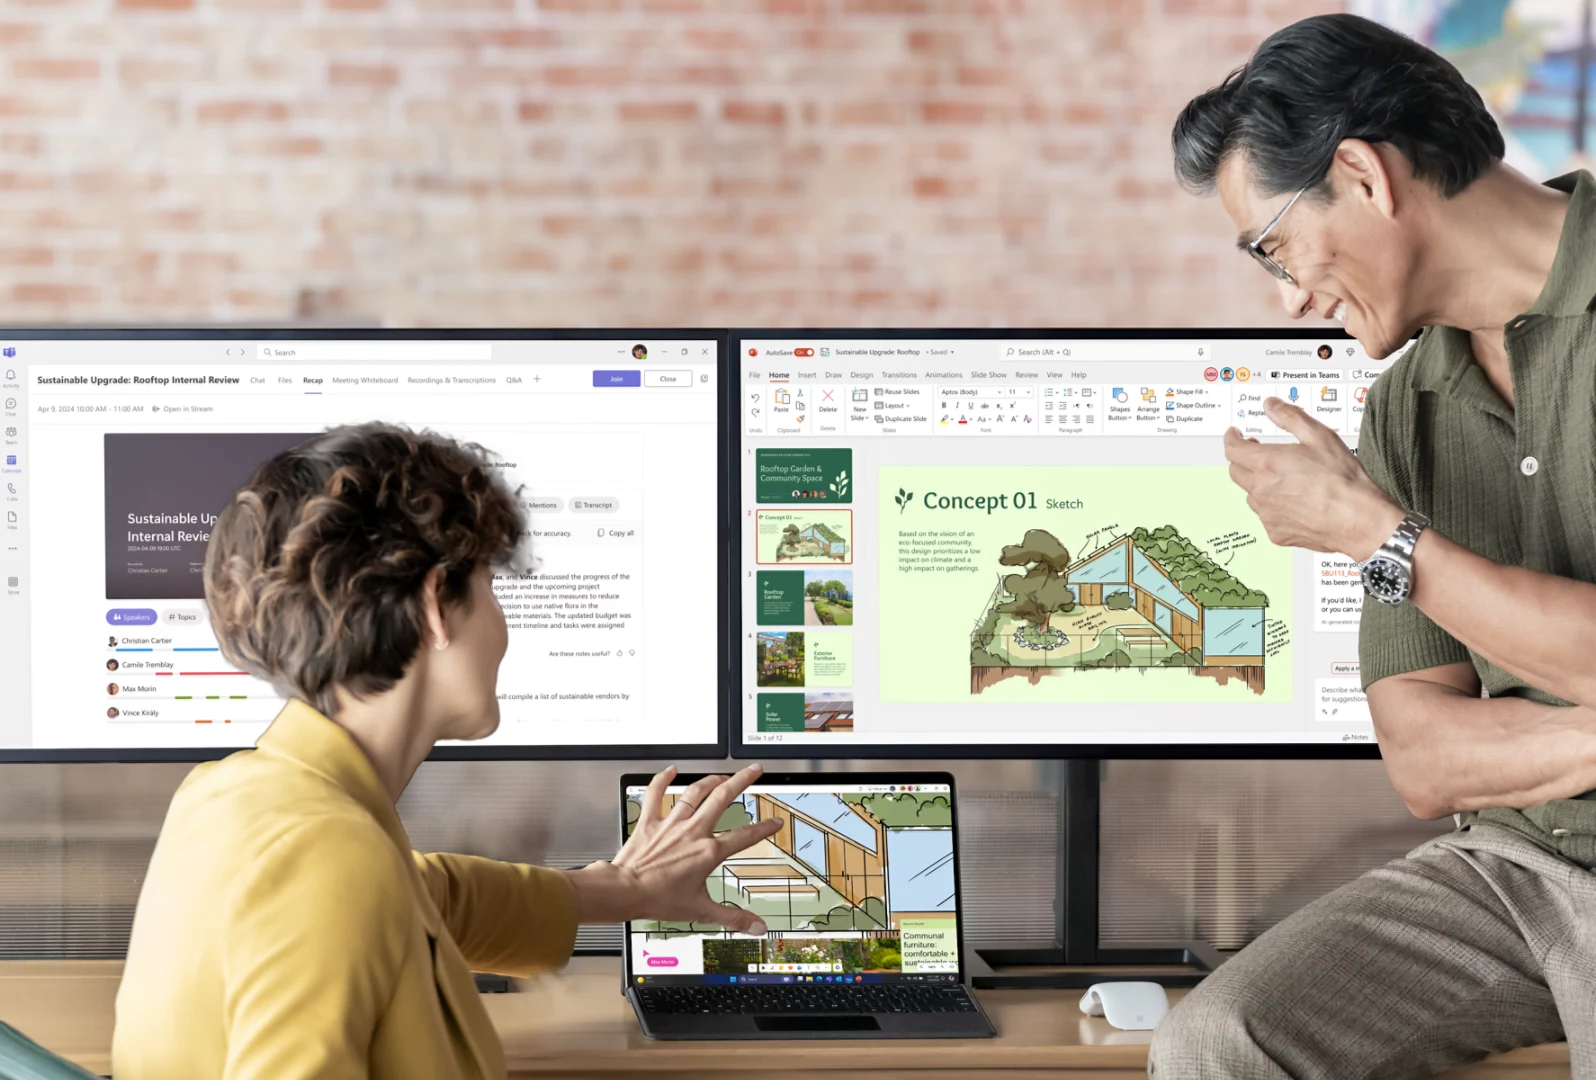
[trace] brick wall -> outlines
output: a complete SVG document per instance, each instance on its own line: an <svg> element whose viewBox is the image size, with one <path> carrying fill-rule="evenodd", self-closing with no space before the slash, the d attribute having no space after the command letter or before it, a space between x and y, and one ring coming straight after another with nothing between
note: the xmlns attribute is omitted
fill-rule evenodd
<svg viewBox="0 0 1596 1080"><path fill-rule="evenodd" d="M1251 325L1281 321L1270 280L1235 254L1218 204L1182 195L1172 181L1166 139L1177 108L1240 61L1274 27L1340 4L1270 0L11 0L0 11L0 322L378 318L393 325Z"/></svg>

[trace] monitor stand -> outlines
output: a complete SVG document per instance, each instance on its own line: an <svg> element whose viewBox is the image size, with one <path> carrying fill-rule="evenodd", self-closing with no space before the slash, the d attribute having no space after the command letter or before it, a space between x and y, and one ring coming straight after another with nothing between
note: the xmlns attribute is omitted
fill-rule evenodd
<svg viewBox="0 0 1596 1080"><path fill-rule="evenodd" d="M1064 778L1059 800L1059 849L1055 906L1058 941L1034 946L973 947L966 963L975 988L1081 989L1105 981L1151 981L1167 987L1194 987L1226 958L1206 942L1149 943L1141 948L1104 948L1099 945L1099 888L1101 763L1095 760L1064 760Z"/></svg>

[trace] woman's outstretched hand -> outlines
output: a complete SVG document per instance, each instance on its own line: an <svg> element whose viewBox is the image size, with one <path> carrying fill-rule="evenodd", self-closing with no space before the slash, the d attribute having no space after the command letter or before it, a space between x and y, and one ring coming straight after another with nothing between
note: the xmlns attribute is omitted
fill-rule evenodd
<svg viewBox="0 0 1596 1080"><path fill-rule="evenodd" d="M749 911L718 903L708 893L706 881L719 863L758 842L776 834L784 824L781 818L767 819L717 835L713 831L722 814L762 773L760 765L752 765L729 777L712 775L696 782L678 796L668 815L661 814L666 787L677 774L673 766L654 776L645 793L637 825L613 861L596 863L568 874L576 890L580 923L610 923L639 918L710 923L743 933L765 935L765 922Z"/></svg>

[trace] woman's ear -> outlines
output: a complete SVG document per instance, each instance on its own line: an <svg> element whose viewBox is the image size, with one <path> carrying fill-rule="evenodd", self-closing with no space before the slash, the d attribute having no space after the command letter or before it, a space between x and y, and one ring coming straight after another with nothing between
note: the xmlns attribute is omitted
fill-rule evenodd
<svg viewBox="0 0 1596 1080"><path fill-rule="evenodd" d="M424 581L421 593L422 617L425 630L423 644L438 650L447 648L449 641L448 627L440 600L440 591L444 575L444 568L440 565L431 570Z"/></svg>

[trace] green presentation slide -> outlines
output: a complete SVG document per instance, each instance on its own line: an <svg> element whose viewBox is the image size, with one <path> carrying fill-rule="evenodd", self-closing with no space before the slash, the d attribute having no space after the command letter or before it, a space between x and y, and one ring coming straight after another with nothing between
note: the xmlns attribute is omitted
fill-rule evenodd
<svg viewBox="0 0 1596 1080"><path fill-rule="evenodd" d="M796 733L805 731L805 706L804 695L800 693L759 693L756 699L756 729L762 733Z"/></svg>
<svg viewBox="0 0 1596 1080"><path fill-rule="evenodd" d="M822 569L805 570L761 570L756 572L756 625L763 626L847 627L854 623L854 603L852 570Z"/></svg>
<svg viewBox="0 0 1596 1080"><path fill-rule="evenodd" d="M755 499L761 503L794 503L807 502L852 503L852 451L848 448L775 447L755 449Z"/></svg>
<svg viewBox="0 0 1596 1080"><path fill-rule="evenodd" d="M881 468L879 626L881 699L894 702L1237 703L1291 700L1291 551L1272 545L1223 466L983 467Z"/></svg>

